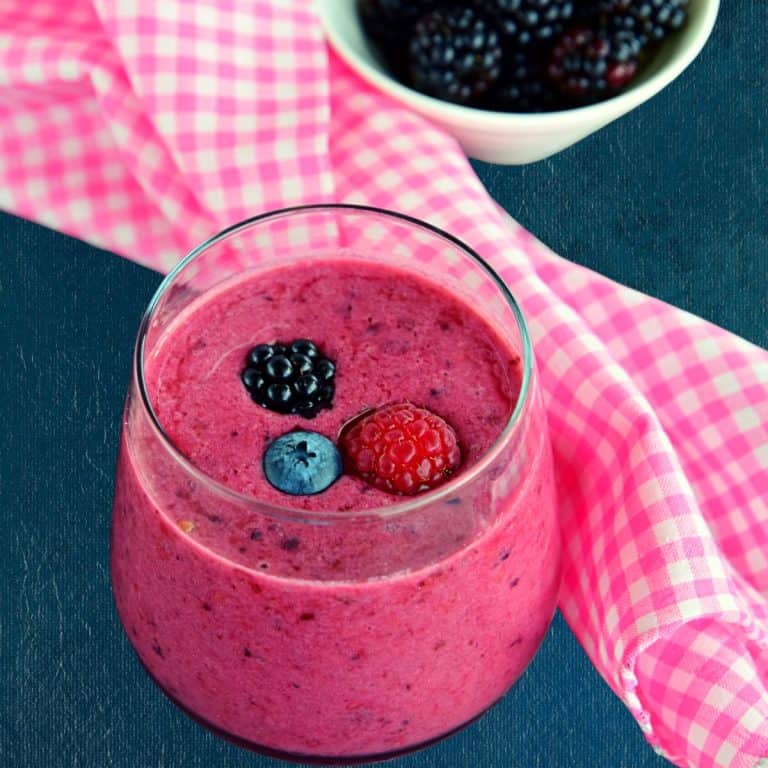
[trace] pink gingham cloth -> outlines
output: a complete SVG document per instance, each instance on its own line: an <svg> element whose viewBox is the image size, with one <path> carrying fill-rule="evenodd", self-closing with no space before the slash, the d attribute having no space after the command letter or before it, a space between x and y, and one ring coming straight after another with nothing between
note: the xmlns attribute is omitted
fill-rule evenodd
<svg viewBox="0 0 768 768"><path fill-rule="evenodd" d="M706 322L560 259L496 208L452 139L365 85L328 50L309 0L133 0L2 0L0 12L0 207L165 271L195 244L223 227L258 212L304 202L338 201L364 203L404 211L443 227L475 247L503 275L524 307L533 333L555 449L566 549L561 611L596 667L635 717L650 743L679 766L756 768L768 748L768 353Z"/></svg>

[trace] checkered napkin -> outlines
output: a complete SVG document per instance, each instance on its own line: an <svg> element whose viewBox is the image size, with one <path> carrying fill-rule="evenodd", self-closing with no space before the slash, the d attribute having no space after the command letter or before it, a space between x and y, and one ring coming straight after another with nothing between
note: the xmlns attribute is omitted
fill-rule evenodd
<svg viewBox="0 0 768 768"><path fill-rule="evenodd" d="M0 14L0 207L166 271L192 246L222 227L255 213L301 202L346 201L401 210L441 226L476 248L503 275L524 307L534 336L555 449L566 548L561 610L600 673L637 719L649 742L680 766L755 768L768 748L768 353L691 315L620 286L559 258L496 208L452 139L360 82L327 48L308 0L133 0L2 0Z"/></svg>

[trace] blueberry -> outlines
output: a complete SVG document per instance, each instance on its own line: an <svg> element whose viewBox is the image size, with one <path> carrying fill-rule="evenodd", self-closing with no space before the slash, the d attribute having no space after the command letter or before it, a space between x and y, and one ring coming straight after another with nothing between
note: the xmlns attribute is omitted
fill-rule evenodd
<svg viewBox="0 0 768 768"><path fill-rule="evenodd" d="M271 443L264 455L263 468L268 481L277 489L290 495L306 495L315 494L325 490L342 475L342 459L333 442L324 436L314 432L302 431L292 431L281 436Z"/></svg>

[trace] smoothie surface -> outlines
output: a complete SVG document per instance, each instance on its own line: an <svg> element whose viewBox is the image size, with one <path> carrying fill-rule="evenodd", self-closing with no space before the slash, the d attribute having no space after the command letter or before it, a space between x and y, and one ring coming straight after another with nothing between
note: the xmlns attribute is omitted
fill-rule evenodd
<svg viewBox="0 0 768 768"><path fill-rule="evenodd" d="M249 272L208 292L185 309L157 342L144 368L149 395L160 422L175 446L207 475L234 490L275 506L311 510L365 510L403 501L404 497L377 490L358 478L344 475L323 493L296 497L277 490L266 481L262 467L263 452L276 437L296 428L318 431L335 441L343 425L363 411L394 402L408 401L436 412L455 428L463 456L460 472L471 466L492 446L512 414L520 388L521 368L519 357L475 310L440 286L414 273L358 260L343 258L310 260L261 272ZM337 366L334 406L312 419L275 413L254 403L239 378L249 349L260 343L287 342L304 337L312 339Z"/></svg>

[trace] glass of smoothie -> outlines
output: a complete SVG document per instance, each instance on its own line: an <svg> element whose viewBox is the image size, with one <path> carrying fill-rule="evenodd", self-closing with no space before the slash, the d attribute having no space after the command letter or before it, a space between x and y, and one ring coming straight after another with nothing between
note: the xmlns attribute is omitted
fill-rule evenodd
<svg viewBox="0 0 768 768"><path fill-rule="evenodd" d="M432 743L467 725L503 697L532 659L552 620L559 586L560 538L554 496L551 452L528 331L518 306L501 279L473 250L443 231L404 215L351 204L291 208L255 217L214 236L187 256L163 281L147 309L139 331L122 428L111 535L111 576L118 614L141 663L160 688L190 716L223 737L256 751L300 762L354 763L394 756Z"/></svg>

